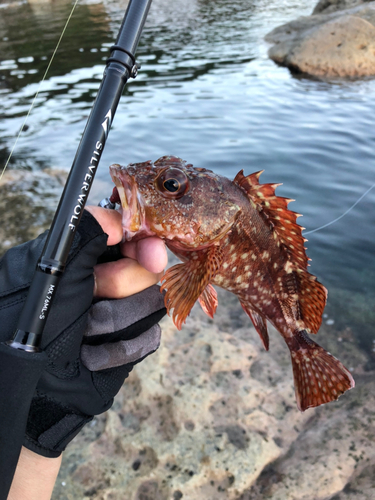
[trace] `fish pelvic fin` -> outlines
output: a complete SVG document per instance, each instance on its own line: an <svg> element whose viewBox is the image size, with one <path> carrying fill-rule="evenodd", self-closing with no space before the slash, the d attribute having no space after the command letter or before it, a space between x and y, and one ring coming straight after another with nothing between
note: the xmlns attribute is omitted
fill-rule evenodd
<svg viewBox="0 0 375 500"><path fill-rule="evenodd" d="M199 297L198 300L204 312L211 318L213 318L217 308L218 302L217 295L216 291L211 284L208 284Z"/></svg>
<svg viewBox="0 0 375 500"><path fill-rule="evenodd" d="M294 378L296 399L298 408L302 412L309 408L321 405L337 399L345 392L355 386L354 380L351 374L339 360L329 353L323 348L309 338L306 331L303 330L295 334L292 345L288 345L291 352L292 365Z"/></svg>
<svg viewBox="0 0 375 500"><path fill-rule="evenodd" d="M221 265L223 258L222 249L218 246L213 246L204 250L195 252L193 259L181 264L176 265L167 270L163 277L163 283L161 287L161 292L166 288L165 303L168 314L172 316L173 321L176 326L180 330L196 301L201 297L200 303L203 309L209 316L215 312L217 303L216 292L212 287L208 288L211 282Z"/></svg>
<svg viewBox="0 0 375 500"><path fill-rule="evenodd" d="M240 302L242 307L246 313L250 318L252 322L262 341L264 347L267 352L269 349L269 338L268 334L266 318L262 315L254 311L251 307L244 303Z"/></svg>

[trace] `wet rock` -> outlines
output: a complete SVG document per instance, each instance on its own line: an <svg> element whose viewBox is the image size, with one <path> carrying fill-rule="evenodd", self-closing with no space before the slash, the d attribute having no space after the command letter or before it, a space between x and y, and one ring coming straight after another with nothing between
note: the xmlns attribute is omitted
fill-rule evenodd
<svg viewBox="0 0 375 500"><path fill-rule="evenodd" d="M266 36L266 40L274 45L269 49L269 57L277 63L288 67L292 70L320 77L346 77L355 78L375 75L375 2L356 2L349 0L340 1L330 0L322 0L315 9L313 15L300 18L275 29Z"/></svg>

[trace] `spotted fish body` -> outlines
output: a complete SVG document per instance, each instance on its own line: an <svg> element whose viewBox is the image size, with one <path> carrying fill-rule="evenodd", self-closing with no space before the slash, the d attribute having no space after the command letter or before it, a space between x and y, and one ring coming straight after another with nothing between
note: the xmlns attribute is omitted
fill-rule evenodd
<svg viewBox="0 0 375 500"><path fill-rule="evenodd" d="M125 240L140 239L153 234L161 237L171 251L183 261L172 267L164 275L162 289L166 290L166 306L179 330L197 299L208 316L213 317L217 307L217 294L212 285L217 285L235 294L257 330L267 351L269 347L267 320L280 332L290 350L294 376L297 405L301 411L336 399L344 392L354 386L354 381L349 371L334 357L309 338L308 333L318 333L328 292L307 270L308 259L305 250L302 229L296 222L298 215L286 207L291 200L274 195L277 184L259 184L260 171L245 177L241 170L232 181L207 170L193 167L177 157L169 156L156 161L130 165L126 168L115 164L109 168L116 186L113 201L121 201Z"/></svg>

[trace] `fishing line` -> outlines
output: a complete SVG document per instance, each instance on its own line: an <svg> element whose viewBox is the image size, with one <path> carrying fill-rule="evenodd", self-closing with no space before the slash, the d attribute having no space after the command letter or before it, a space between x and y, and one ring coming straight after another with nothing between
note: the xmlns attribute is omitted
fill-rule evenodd
<svg viewBox="0 0 375 500"><path fill-rule="evenodd" d="M39 86L24 120L12 148L8 157L5 165L0 175L0 182L8 166L10 160L12 156L20 136L23 130L27 120L34 106L36 100L40 92L42 85L46 78L48 72L61 42L74 11L77 4L79 0L75 0L75 2L73 6L66 22L62 31L59 39L50 59L43 77L39 84Z"/></svg>
<svg viewBox="0 0 375 500"><path fill-rule="evenodd" d="M345 216L363 199L375 186L375 184L373 184L357 201L347 210L341 215L337 218L326 224L317 228L303 233L305 235L311 234L327 227L333 224Z"/></svg>

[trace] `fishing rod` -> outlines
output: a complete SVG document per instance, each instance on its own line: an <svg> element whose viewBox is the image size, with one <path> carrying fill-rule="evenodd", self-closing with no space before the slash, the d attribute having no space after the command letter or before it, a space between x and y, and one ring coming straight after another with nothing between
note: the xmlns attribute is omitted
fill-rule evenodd
<svg viewBox="0 0 375 500"><path fill-rule="evenodd" d="M59 282L64 272L69 252L89 194L119 101L128 79L137 75L138 67L135 60L135 54L152 0L130 0L115 44L111 48L99 89L79 145L62 195L24 305L13 338L0 346L0 500L6 500L17 464L24 438L28 414L32 398L38 381L47 362L47 355L39 348L44 329Z"/></svg>

